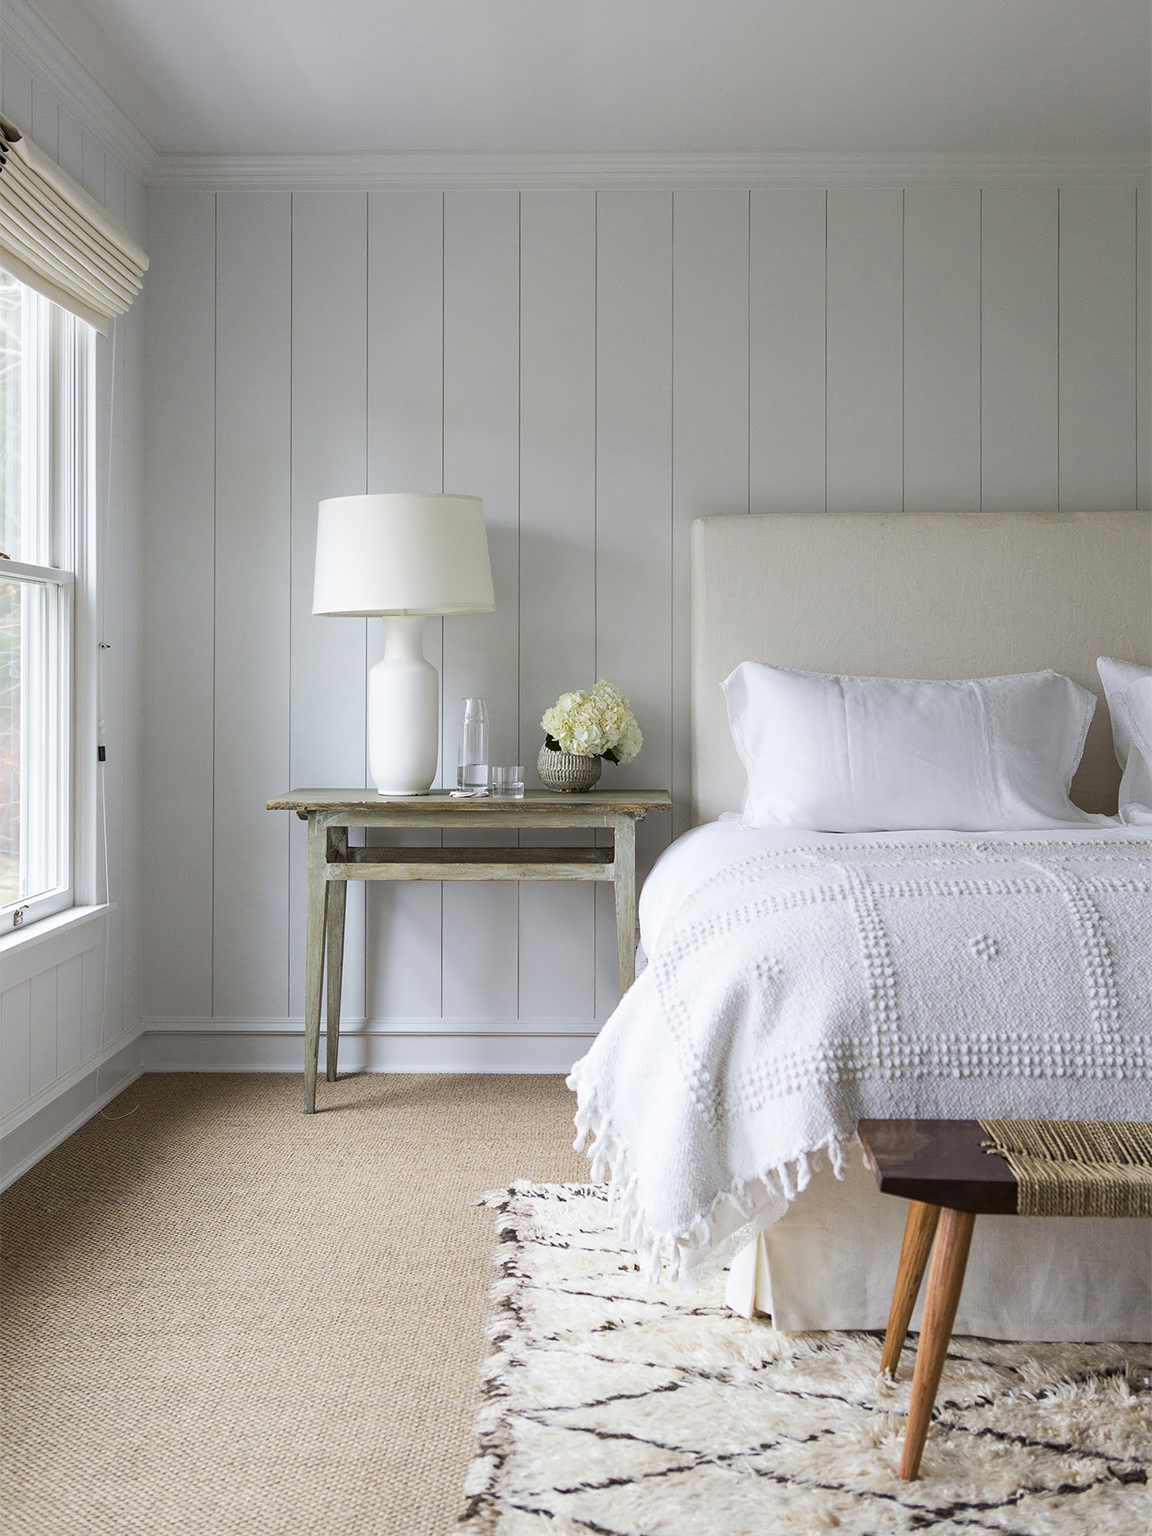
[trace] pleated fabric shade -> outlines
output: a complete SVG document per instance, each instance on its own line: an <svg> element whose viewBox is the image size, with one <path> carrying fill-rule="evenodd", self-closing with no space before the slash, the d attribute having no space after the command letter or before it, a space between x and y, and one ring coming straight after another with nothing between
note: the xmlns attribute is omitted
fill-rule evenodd
<svg viewBox="0 0 1152 1536"><path fill-rule="evenodd" d="M106 334L110 320L128 309L139 291L149 258L125 230L89 194L23 135L18 127L0 113L0 265L20 281Z"/></svg>

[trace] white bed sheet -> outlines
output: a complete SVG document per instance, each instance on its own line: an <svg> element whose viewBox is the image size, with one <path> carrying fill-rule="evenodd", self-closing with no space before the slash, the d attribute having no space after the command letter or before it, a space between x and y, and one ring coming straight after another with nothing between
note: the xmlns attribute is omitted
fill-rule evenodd
<svg viewBox="0 0 1152 1536"><path fill-rule="evenodd" d="M1048 1219L1042 1222L982 1217L956 1322L956 1332L1019 1340L1152 1339L1152 1222ZM765 1311L781 1329L884 1328L893 1286L905 1210L904 1202L881 1196L861 1163L846 1167L842 1183L823 1169L783 1216L734 1257L726 1293L729 1305L744 1316ZM787 847L835 844L843 834L749 827L733 814L683 834L660 857L642 889L639 909L642 947L650 954L676 910L705 881L739 859ZM917 832L853 834L852 842L1023 841L1149 837L1116 821L1108 825L1013 833Z"/></svg>

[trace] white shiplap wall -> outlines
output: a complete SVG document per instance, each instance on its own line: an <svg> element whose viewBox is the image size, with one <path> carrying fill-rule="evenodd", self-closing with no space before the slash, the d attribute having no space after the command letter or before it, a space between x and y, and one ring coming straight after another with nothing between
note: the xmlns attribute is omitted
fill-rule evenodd
<svg viewBox="0 0 1152 1536"><path fill-rule="evenodd" d="M98 867L93 891L78 893L86 901L102 900L106 888L112 904L108 911L80 921L50 921L31 945L16 934L0 960L0 1182L8 1182L140 1071L139 856L142 530L141 525L143 299L117 325L116 339L98 338L96 447L99 524L97 557L102 593L101 636L110 648L101 653L102 709L106 746L107 884L105 888L102 830L96 829ZM145 238L145 196L142 178L106 147L105 135L82 106L61 98L27 63L5 30L0 65L0 106L7 115L141 241Z"/></svg>
<svg viewBox="0 0 1152 1536"><path fill-rule="evenodd" d="M364 678L380 647L379 624L310 616L315 504L325 494L419 488L472 492L485 498L498 602L494 615L429 623L426 650L443 667L445 754L451 767L458 698L480 692L491 707L493 760L534 762L540 712L562 689L608 675L631 696L647 740L637 764L604 772L607 785L672 786L678 813L640 829L645 865L686 822L688 761L688 527L696 515L764 509L1120 507L1150 503L1147 188L997 183L703 191L155 189L150 198L144 845L144 1009L156 1066L298 1066L303 964L303 829L263 810L264 799L288 786L365 783ZM350 1063L426 1067L564 1067L616 1001L609 903L588 888L422 885L351 893L346 990Z"/></svg>

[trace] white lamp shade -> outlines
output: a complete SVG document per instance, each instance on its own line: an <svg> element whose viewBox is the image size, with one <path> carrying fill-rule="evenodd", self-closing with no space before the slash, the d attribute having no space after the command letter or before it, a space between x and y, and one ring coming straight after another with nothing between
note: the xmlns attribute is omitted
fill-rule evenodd
<svg viewBox="0 0 1152 1536"><path fill-rule="evenodd" d="M441 494L390 493L329 498L319 503L313 614L358 617L386 614L435 615L492 611L495 605L482 502L478 497Z"/></svg>

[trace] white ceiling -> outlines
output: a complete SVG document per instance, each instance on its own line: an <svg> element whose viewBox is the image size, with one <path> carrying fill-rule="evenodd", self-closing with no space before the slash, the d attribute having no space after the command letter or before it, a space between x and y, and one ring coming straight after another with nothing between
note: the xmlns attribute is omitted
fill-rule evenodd
<svg viewBox="0 0 1152 1536"><path fill-rule="evenodd" d="M37 11L160 152L549 152L799 150L1102 152L1146 150L1152 133L1152 9L1149 0L32 0Z"/></svg>

